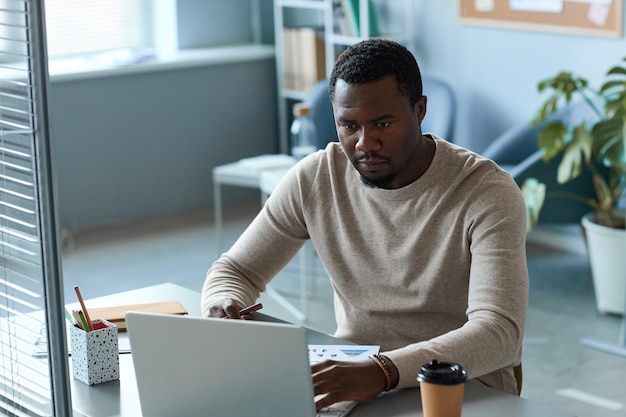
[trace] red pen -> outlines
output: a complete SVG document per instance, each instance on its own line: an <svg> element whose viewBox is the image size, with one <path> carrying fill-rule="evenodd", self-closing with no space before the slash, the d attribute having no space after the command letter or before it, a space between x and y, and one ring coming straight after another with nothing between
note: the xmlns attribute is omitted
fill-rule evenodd
<svg viewBox="0 0 626 417"><path fill-rule="evenodd" d="M263 306L262 303L257 303L255 304L244 308L239 311L240 316L252 313L252 312L260 310Z"/></svg>

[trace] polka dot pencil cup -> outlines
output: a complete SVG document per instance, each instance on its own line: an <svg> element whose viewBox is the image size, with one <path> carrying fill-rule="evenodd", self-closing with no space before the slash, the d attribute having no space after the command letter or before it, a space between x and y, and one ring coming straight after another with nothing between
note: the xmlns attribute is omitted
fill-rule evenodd
<svg viewBox="0 0 626 417"><path fill-rule="evenodd" d="M71 326L71 355L72 371L73 377L82 382L89 385L97 384L119 379L118 328L112 323L102 319L92 320L93 330L86 331L76 326Z"/></svg>

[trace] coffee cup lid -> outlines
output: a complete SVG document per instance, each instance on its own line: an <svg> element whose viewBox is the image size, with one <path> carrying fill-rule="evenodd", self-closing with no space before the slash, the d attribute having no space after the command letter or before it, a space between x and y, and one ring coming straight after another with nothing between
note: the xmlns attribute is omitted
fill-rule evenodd
<svg viewBox="0 0 626 417"><path fill-rule="evenodd" d="M460 364L449 362L441 362L434 360L422 366L417 376L417 381L422 382L445 385L454 385L464 383L467 379L467 373Z"/></svg>

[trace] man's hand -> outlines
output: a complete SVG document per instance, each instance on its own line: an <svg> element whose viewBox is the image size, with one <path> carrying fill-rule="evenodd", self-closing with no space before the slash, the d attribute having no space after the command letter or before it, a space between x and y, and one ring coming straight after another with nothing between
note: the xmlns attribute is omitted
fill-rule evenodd
<svg viewBox="0 0 626 417"><path fill-rule="evenodd" d="M236 300L232 299L225 299L221 301L221 302L210 307L209 313L209 317L221 318L236 319L253 319L253 317L249 314L241 316L239 312L242 308L240 304Z"/></svg>
<svg viewBox="0 0 626 417"><path fill-rule="evenodd" d="M357 362L348 362L328 360L317 363L311 366L317 410L331 405L336 402L352 400L365 400L375 397L386 388L386 377L377 364L371 359ZM397 376L397 370L393 367Z"/></svg>

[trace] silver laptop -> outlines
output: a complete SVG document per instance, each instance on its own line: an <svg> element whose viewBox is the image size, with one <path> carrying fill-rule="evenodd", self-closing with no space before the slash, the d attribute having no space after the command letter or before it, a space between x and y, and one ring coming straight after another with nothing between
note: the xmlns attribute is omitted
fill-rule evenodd
<svg viewBox="0 0 626 417"><path fill-rule="evenodd" d="M142 413L146 417L227 417L346 416L356 403L352 402L341 403L316 414L305 329L290 324L240 320L209 319L150 313L128 312L126 318Z"/></svg>

